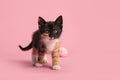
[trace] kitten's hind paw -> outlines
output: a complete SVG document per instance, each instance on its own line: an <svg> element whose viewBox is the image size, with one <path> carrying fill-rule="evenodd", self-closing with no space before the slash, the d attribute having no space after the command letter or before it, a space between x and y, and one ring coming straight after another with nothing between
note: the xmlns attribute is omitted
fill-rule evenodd
<svg viewBox="0 0 120 80"><path fill-rule="evenodd" d="M44 64L36 63L35 66L38 67L42 67L43 65Z"/></svg>

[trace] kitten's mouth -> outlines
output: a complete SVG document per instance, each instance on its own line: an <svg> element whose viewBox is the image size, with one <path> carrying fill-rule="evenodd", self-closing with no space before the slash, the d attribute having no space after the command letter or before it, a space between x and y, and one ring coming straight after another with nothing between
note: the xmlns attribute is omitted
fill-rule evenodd
<svg viewBox="0 0 120 80"><path fill-rule="evenodd" d="M56 39L54 37L50 38L52 37L46 37L46 39L51 40L49 41Z"/></svg>
<svg viewBox="0 0 120 80"><path fill-rule="evenodd" d="M55 38L54 37L50 38L51 37L47 38L50 40L54 40Z"/></svg>
<svg viewBox="0 0 120 80"><path fill-rule="evenodd" d="M56 38L52 37L51 40L52 40Z"/></svg>

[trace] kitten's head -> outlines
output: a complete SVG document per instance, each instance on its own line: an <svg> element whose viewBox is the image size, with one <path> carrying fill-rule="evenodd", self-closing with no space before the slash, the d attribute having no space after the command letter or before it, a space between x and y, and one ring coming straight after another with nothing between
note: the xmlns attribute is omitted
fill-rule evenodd
<svg viewBox="0 0 120 80"><path fill-rule="evenodd" d="M42 38L48 38L54 40L52 39L56 39L59 38L62 32L63 25L63 21L62 16L60 16L54 21L50 21L46 22L42 17L39 17L38 20L39 30Z"/></svg>

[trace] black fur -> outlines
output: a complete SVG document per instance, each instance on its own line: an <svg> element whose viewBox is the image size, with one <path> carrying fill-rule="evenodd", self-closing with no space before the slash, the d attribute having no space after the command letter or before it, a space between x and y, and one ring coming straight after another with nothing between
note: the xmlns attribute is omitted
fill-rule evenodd
<svg viewBox="0 0 120 80"><path fill-rule="evenodd" d="M44 33L48 33L50 38L52 39L56 39L59 38L62 32L63 25L63 21L62 16L60 16L54 21L49 21L47 22L41 17L38 18L38 23L39 29L33 33L32 40L32 41L27 47L23 48L23 47L19 45L19 48L24 51L31 49L33 46L34 48L35 46L36 50L37 48L40 53L44 53L46 50L46 45L42 42L41 41L41 36L40 35Z"/></svg>

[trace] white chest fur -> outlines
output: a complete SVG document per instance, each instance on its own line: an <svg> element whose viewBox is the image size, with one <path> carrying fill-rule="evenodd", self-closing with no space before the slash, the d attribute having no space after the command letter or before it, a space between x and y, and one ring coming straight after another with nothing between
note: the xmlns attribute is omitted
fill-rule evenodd
<svg viewBox="0 0 120 80"><path fill-rule="evenodd" d="M45 45L46 45L47 51L48 52L50 52L54 50L56 43L60 40L58 39L51 40L47 39L44 39L42 40Z"/></svg>

